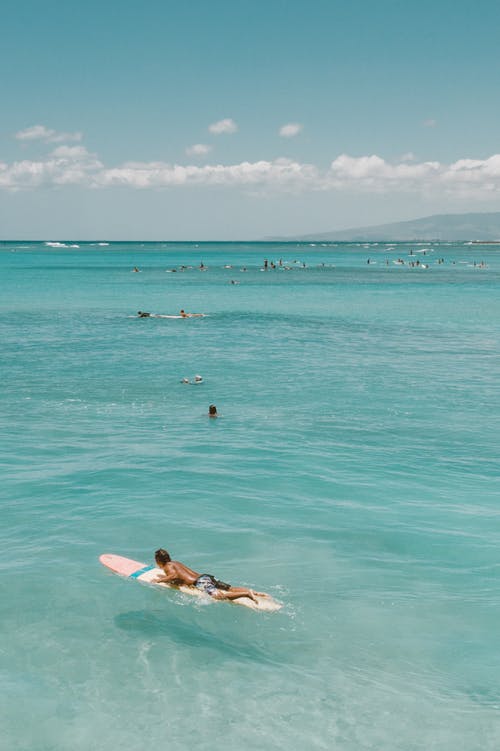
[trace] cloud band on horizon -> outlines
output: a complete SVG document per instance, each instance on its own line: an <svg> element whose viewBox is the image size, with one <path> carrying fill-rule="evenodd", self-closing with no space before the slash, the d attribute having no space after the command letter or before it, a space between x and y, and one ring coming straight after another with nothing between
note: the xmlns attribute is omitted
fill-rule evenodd
<svg viewBox="0 0 500 751"><path fill-rule="evenodd" d="M343 154L334 159L328 168L322 169L314 165L281 158L271 160L245 161L235 164L179 165L160 161L146 162L129 161L115 167L107 167L96 155L91 153L83 146L62 145L53 150L45 159L16 161L11 163L0 163L0 188L12 191L26 190L44 187L75 186L97 189L119 186L137 189L159 189L190 185L203 186L259 187L265 191L288 192L335 191L339 190L375 193L434 191L480 197L500 191L500 154L495 154L485 159L460 159L448 165L437 161L417 162L400 161L391 163L376 155L353 157Z"/></svg>

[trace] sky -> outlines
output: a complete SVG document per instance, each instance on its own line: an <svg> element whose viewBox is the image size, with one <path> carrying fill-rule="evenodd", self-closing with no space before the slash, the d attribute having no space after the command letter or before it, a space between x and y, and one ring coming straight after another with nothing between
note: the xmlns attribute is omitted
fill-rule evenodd
<svg viewBox="0 0 500 751"><path fill-rule="evenodd" d="M500 3L496 0L243 0L84 0L1 0L0 13L2 40L0 47L0 239L227 240L300 235L409 219L431 214L500 210Z"/></svg>

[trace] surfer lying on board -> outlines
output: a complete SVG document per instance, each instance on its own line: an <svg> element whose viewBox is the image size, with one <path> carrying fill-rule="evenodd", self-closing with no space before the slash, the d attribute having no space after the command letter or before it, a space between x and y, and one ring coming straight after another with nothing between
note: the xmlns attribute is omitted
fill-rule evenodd
<svg viewBox="0 0 500 751"><path fill-rule="evenodd" d="M197 313L187 313L182 309L181 309L179 314L182 318L199 317L203 317L204 315L205 314Z"/></svg>
<svg viewBox="0 0 500 751"><path fill-rule="evenodd" d="M263 595L263 593L255 593L249 589L241 587L233 587L216 579L212 575L206 574L199 574L178 561L173 561L167 551L160 548L155 553L155 561L158 567L164 571L165 576L159 576L156 580L157 584L162 582L171 584L175 586L184 585L193 586L205 592L215 599L226 600L235 600L242 597L247 597L257 603L256 595Z"/></svg>

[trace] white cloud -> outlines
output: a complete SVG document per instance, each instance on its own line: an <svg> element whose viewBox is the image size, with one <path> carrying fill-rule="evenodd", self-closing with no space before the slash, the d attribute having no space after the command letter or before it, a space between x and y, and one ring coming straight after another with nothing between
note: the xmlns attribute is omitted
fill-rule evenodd
<svg viewBox="0 0 500 751"><path fill-rule="evenodd" d="M422 124L424 127L431 128L435 127L437 125L437 121L434 119L430 118L425 120L424 120Z"/></svg>
<svg viewBox="0 0 500 751"><path fill-rule="evenodd" d="M0 163L0 189L17 190L76 185L87 188L104 189L115 185L133 189L157 189L187 186L215 186L237 188L259 192L347 191L361 193L423 193L437 197L448 195L477 199L500 193L500 153L485 159L463 158L449 164L434 161L418 162L408 156L395 162L390 162L375 154L356 157L343 154L334 159L326 170L314 165L286 159L247 161L228 165L218 164L171 164L159 161L145 162L128 162L115 166L104 165L97 156L81 145L62 144L56 147L43 159Z"/></svg>
<svg viewBox="0 0 500 751"><path fill-rule="evenodd" d="M302 164L284 159L277 159L272 161L244 162L232 165L208 165L200 167L193 165L172 165L160 162L144 163L127 163L120 167L101 171L96 177L96 183L101 186L116 185L126 185L131 187L142 188L176 186L189 184L196 185L225 186L271 186L284 189L294 189L307 183L313 186L318 176L315 166Z"/></svg>
<svg viewBox="0 0 500 751"><path fill-rule="evenodd" d="M29 141L32 140L45 140L55 133L55 131L48 129L44 126L40 125L34 125L23 130L19 131L15 134L15 138L19 140Z"/></svg>
<svg viewBox="0 0 500 751"><path fill-rule="evenodd" d="M356 158L345 155L341 155L331 163L329 171L325 178L325 187L332 189L338 189L361 192L383 193L396 192L416 192L424 190L443 189L441 182L447 168L438 162L432 162L410 163L406 162L390 163L376 155L364 156Z"/></svg>
<svg viewBox="0 0 500 751"><path fill-rule="evenodd" d="M379 187L385 187L390 183L397 183L406 184L417 180L421 181L431 175L438 175L441 169L440 162L435 162L413 163L414 164L402 163L392 164L375 155L359 157L358 158L342 155L331 163L330 174L334 180L338 180L344 183L350 183L354 182L359 186L364 184Z"/></svg>
<svg viewBox="0 0 500 751"><path fill-rule="evenodd" d="M73 185L90 186L94 175L103 169L103 164L83 147L72 147L62 146L55 149L46 159L37 161L23 160L10 164L0 164L0 188L11 190L31 189L44 186Z"/></svg>
<svg viewBox="0 0 500 751"><path fill-rule="evenodd" d="M296 123L290 123L282 126L279 131L279 135L283 137L289 138L294 137L300 133L303 129L303 125Z"/></svg>
<svg viewBox="0 0 500 751"><path fill-rule="evenodd" d="M415 163L390 163L375 155L355 158L347 155L342 155L332 162L326 181L327 187L334 189L356 190L361 192L394 192L398 191L432 193L436 195L452 194L469 197L473 201L493 192L500 194L500 154L495 154L486 159L461 159L449 164L434 161Z"/></svg>
<svg viewBox="0 0 500 751"><path fill-rule="evenodd" d="M186 148L186 154L189 156L203 156L207 154L212 150L211 146L204 144L195 144Z"/></svg>
<svg viewBox="0 0 500 751"><path fill-rule="evenodd" d="M218 135L223 134L228 134L236 132L238 129L238 127L234 120L230 118L226 118L221 120L214 123L209 126L209 131L214 134Z"/></svg>
<svg viewBox="0 0 500 751"><path fill-rule="evenodd" d="M81 146L70 146L62 145L53 150L50 155L56 158L69 159L75 160L80 159L87 159L89 153L85 147Z"/></svg>
<svg viewBox="0 0 500 751"><path fill-rule="evenodd" d="M80 132L70 133L60 132L50 129L43 125L35 125L19 131L15 134L15 139L22 141L33 141L40 140L46 143L77 142L82 140L82 133Z"/></svg>
<svg viewBox="0 0 500 751"><path fill-rule="evenodd" d="M416 160L416 156L413 152L409 151L401 155L400 160L401 162L414 161Z"/></svg>

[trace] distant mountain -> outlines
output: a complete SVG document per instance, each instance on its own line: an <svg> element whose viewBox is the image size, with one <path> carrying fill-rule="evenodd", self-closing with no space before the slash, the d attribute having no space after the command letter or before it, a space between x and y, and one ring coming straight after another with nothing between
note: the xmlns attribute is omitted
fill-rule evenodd
<svg viewBox="0 0 500 751"><path fill-rule="evenodd" d="M500 212L483 213L447 214L429 216L413 220L344 230L309 234L296 237L280 238L267 238L274 240L322 241L359 241L363 242L384 241L465 241L477 240L482 241L500 241Z"/></svg>

